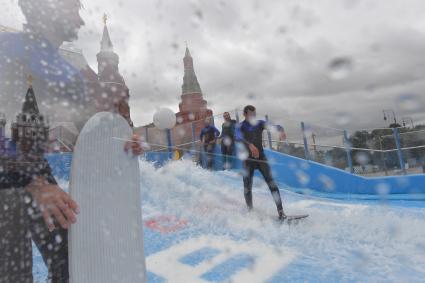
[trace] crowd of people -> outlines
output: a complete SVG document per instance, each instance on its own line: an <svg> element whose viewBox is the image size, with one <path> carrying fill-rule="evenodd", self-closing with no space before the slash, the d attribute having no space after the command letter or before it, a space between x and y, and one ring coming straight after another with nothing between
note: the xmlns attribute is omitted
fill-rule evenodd
<svg viewBox="0 0 425 283"><path fill-rule="evenodd" d="M243 160L243 174L244 194L247 207L251 210L253 207L252 190L254 171L259 170L267 184L270 190L276 205L279 219L283 221L286 217L284 213L279 189L273 179L268 161L264 152L263 143L263 133L268 126L268 122L256 119L256 109L253 105L248 105L243 109L244 120L239 124L231 118L230 113L226 112L223 114L224 122L222 126L221 136L219 131L211 122L210 118L205 119L203 128L200 135L201 144L203 148L206 166L210 170L214 169L215 152L218 139L221 139L221 154L223 161L223 169L229 169L232 163L232 159L235 149L235 143L241 144L249 155ZM284 135L284 128L276 125L281 137Z"/></svg>
<svg viewBox="0 0 425 283"><path fill-rule="evenodd" d="M234 155L235 143L235 129L237 124L236 120L232 119L229 112L225 112L223 115L224 121L221 132L213 125L210 118L205 119L204 123L204 127L201 131L200 136L200 140L204 154L206 166L209 169L213 169L214 165L216 146L219 139L221 140L221 153L223 164L223 169L230 169L232 162L232 156Z"/></svg>

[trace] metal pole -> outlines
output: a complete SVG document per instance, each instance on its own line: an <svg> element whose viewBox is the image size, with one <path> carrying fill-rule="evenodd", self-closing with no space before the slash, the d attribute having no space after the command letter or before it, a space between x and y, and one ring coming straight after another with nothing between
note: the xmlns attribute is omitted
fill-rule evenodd
<svg viewBox="0 0 425 283"><path fill-rule="evenodd" d="M307 140L305 132L305 126L304 122L301 122L301 126L303 138L304 145L305 157L308 160L312 159L311 158L309 151L308 146Z"/></svg>
<svg viewBox="0 0 425 283"><path fill-rule="evenodd" d="M195 125L192 121L191 125L192 137L192 154L195 154L196 150L196 135L195 137L196 133Z"/></svg>
<svg viewBox="0 0 425 283"><path fill-rule="evenodd" d="M272 140L271 133L267 125L267 132L268 140L269 148L272 149ZM265 115L265 119L268 125L269 122L269 118L268 115Z"/></svg>
<svg viewBox="0 0 425 283"><path fill-rule="evenodd" d="M394 110L392 109L384 109L383 111L384 115L384 119L385 121L387 120L386 113L391 112L393 116L394 123L396 126L397 122L396 115Z"/></svg>
<svg viewBox="0 0 425 283"><path fill-rule="evenodd" d="M148 127L145 127L145 142L149 143L147 142L149 142L149 136Z"/></svg>
<svg viewBox="0 0 425 283"><path fill-rule="evenodd" d="M401 148L400 137L398 128L393 128L393 133L395 140L397 148L398 156L400 167L404 174L406 174L405 164L404 163L403 154Z"/></svg>
<svg viewBox="0 0 425 283"><path fill-rule="evenodd" d="M170 158L172 158L172 138L171 129L167 129L166 131L167 135L168 151L170 155Z"/></svg>
<svg viewBox="0 0 425 283"><path fill-rule="evenodd" d="M381 136L377 136L379 137L380 147L381 153L381 157L383 161L383 166L385 171L385 175L388 176L388 171L386 163L386 156L384 152L381 150L383 149Z"/></svg>
<svg viewBox="0 0 425 283"><path fill-rule="evenodd" d="M391 113L393 116L394 123L397 124L396 115L394 110L392 109L384 109L386 110L382 110L384 111L384 115L385 115L385 112L391 112ZM385 116L384 116L384 120L386 119Z"/></svg>
<svg viewBox="0 0 425 283"><path fill-rule="evenodd" d="M315 137L316 139L316 134L313 133L312 135L313 147L314 152L318 151L317 150L316 143Z"/></svg>
<svg viewBox="0 0 425 283"><path fill-rule="evenodd" d="M394 123L397 124L396 115L394 111L395 110L391 110L393 114L394 119Z"/></svg>
<svg viewBox="0 0 425 283"><path fill-rule="evenodd" d="M346 150L348 165L351 173L352 173L353 175L354 171L351 154L351 143L349 141L348 135L348 131L346 130L344 130L344 142Z"/></svg>

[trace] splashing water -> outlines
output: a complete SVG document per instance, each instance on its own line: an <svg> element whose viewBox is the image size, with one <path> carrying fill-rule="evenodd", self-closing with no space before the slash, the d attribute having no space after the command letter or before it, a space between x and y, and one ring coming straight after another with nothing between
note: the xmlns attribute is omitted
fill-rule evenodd
<svg viewBox="0 0 425 283"><path fill-rule="evenodd" d="M399 282L406 281L419 283L425 274L425 254L416 248L425 244L425 213L422 208L381 205L375 202L343 202L309 198L283 191L284 207L288 214L309 213L311 218L294 227L276 225L274 202L265 184L259 179L254 180L254 213L247 214L245 207L241 176L233 172L209 172L196 167L190 161L178 161L156 170L150 164L142 163L142 181L145 217L161 212L171 214L190 221L196 228L212 234L231 235L244 240L254 239L277 249L292 248L298 255L290 266L285 267L273 277L271 282L301 282L313 280L315 282Z"/></svg>
<svg viewBox="0 0 425 283"><path fill-rule="evenodd" d="M281 225L276 222L277 214L271 194L262 179L256 178L254 182L254 212L248 213L245 207L241 174L232 171L212 172L201 169L188 160L172 162L157 170L151 163L141 161L141 181L143 217L145 221L168 214L167 223L179 218L183 224L180 232L165 234L154 233L145 227L145 251L147 258L147 267L151 282L163 282L157 271L167 273L178 268L192 257L192 253L175 262L170 260L180 247L189 250L197 248L201 243L212 246L195 251L205 253L197 256L209 258L204 264L211 265L217 264L213 258L222 248L223 257L244 248L247 254L239 255L234 260L245 268L251 279L262 278L254 282L421 282L425 275L425 212L423 203L386 203L359 201L333 201L295 194L281 189L286 214L309 213L309 218L295 226ZM218 265L202 277L208 281L239 281L224 277L238 270L230 270ZM196 270L196 265L184 270L177 270L182 278L193 278L194 274L187 270ZM35 260L36 277L41 278L41 259L37 254ZM157 260L166 261L169 256L168 268L155 269ZM271 258L266 266L262 266L261 257Z"/></svg>

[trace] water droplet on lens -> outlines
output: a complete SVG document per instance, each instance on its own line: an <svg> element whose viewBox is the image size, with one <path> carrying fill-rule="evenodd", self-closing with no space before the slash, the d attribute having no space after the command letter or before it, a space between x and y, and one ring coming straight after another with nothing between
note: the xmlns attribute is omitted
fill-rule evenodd
<svg viewBox="0 0 425 283"><path fill-rule="evenodd" d="M160 129L170 129L174 127L176 123L176 117L175 113L171 110L167 108L160 108L154 115L153 120L156 127Z"/></svg>
<svg viewBox="0 0 425 283"><path fill-rule="evenodd" d="M387 195L389 193L390 189L389 185L385 183L381 183L377 185L375 189L376 189L377 193L380 195Z"/></svg>
<svg viewBox="0 0 425 283"><path fill-rule="evenodd" d="M370 159L369 155L368 154L363 152L360 152L355 155L355 160L361 165L367 165L369 163Z"/></svg>
<svg viewBox="0 0 425 283"><path fill-rule="evenodd" d="M328 66L329 70L329 74L331 78L332 79L337 80L345 78L352 72L353 64L351 59L347 57L339 57L331 60Z"/></svg>
<svg viewBox="0 0 425 283"><path fill-rule="evenodd" d="M338 125L343 126L348 125L350 123L351 119L350 115L347 113L337 113L337 119L336 121Z"/></svg>
<svg viewBox="0 0 425 283"><path fill-rule="evenodd" d="M400 106L402 110L411 111L417 110L421 107L421 103L419 102L419 98L414 94L403 94L398 97L398 103Z"/></svg>
<svg viewBox="0 0 425 283"><path fill-rule="evenodd" d="M250 91L247 95L247 99L252 100L254 100L256 97L255 93L251 92Z"/></svg>
<svg viewBox="0 0 425 283"><path fill-rule="evenodd" d="M204 19L203 18L203 14L201 10L197 9L194 13L196 17L200 20Z"/></svg>
<svg viewBox="0 0 425 283"><path fill-rule="evenodd" d="M55 238L56 243L61 243L62 241L62 237L60 235L56 235Z"/></svg>

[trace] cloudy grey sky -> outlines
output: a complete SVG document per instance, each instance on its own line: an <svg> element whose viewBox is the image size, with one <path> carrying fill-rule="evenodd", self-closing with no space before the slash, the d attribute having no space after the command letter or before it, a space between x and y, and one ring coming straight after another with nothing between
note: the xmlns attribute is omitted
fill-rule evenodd
<svg viewBox="0 0 425 283"><path fill-rule="evenodd" d="M152 1L129 0L123 1L83 0L84 8L82 15L86 23L80 32L80 38L74 45L81 48L90 65L97 71L96 55L98 51L103 24L101 18L105 11L110 17L108 24L115 50L120 56L120 68L130 89L132 117L136 125L150 123L157 107L169 107L177 111L180 99L183 70L182 59L186 40L194 58L195 68L204 96L215 113L242 107L248 103L257 105L259 113L269 113L277 120L284 118L349 129L379 127L385 126L381 109L394 109L399 117L411 116L416 122L425 122L425 0L302 0L270 1L263 0L195 1L174 0ZM16 0L0 0L3 10L0 24L21 29L23 18L18 8ZM328 68L333 61L339 68Z"/></svg>

